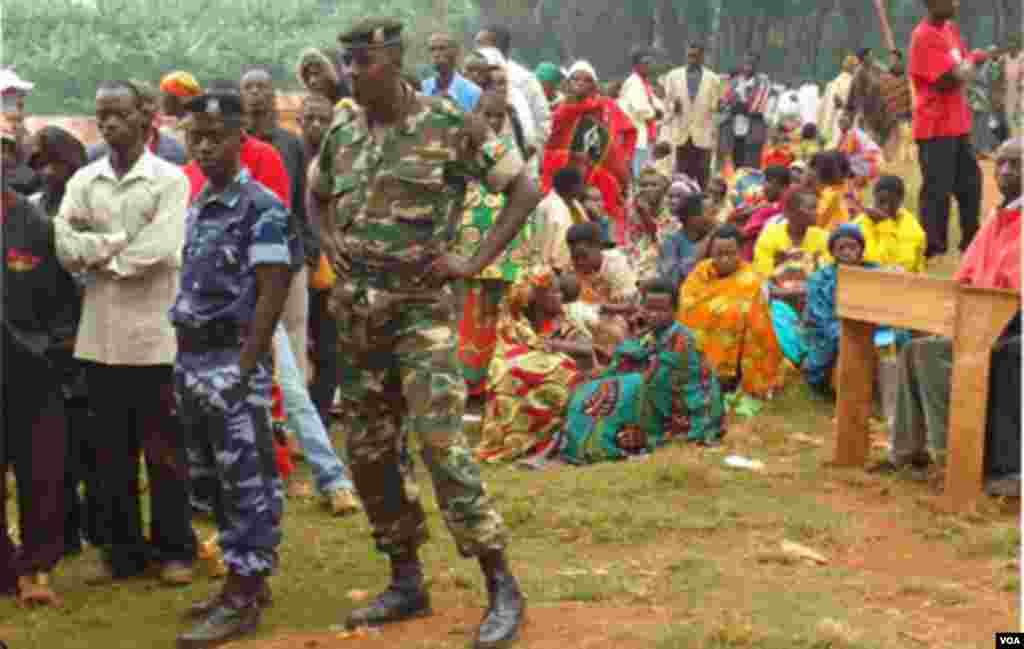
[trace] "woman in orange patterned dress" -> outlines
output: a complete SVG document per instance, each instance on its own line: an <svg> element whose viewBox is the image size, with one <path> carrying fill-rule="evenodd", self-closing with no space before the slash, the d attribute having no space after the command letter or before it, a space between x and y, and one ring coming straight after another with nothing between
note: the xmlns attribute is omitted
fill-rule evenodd
<svg viewBox="0 0 1024 649"><path fill-rule="evenodd" d="M741 260L739 253L742 236L736 227L728 224L716 231L710 243L710 258L698 264L682 285L677 320L693 332L702 351L719 376L724 391L740 390L751 397L766 398L781 386L784 379L784 358L774 332L768 300L762 289L762 280L750 264Z"/></svg>

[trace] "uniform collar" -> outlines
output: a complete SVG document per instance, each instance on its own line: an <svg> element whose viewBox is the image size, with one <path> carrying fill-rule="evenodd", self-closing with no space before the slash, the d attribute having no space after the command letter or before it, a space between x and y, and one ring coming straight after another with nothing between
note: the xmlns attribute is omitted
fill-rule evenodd
<svg viewBox="0 0 1024 649"><path fill-rule="evenodd" d="M236 206L241 197L242 187L252 180L251 173L247 168L242 167L235 179L222 191L216 194L212 189L209 181L194 202L197 209L201 209L207 205L215 202L221 204L230 209Z"/></svg>
<svg viewBox="0 0 1024 649"><path fill-rule="evenodd" d="M425 108L419 100L419 95L413 87L403 81L402 86L405 96L400 100L403 104L403 116L396 125L397 130L404 135L414 134L420 122L419 115ZM360 107L356 118L361 128L366 132L370 133L370 127L366 110Z"/></svg>

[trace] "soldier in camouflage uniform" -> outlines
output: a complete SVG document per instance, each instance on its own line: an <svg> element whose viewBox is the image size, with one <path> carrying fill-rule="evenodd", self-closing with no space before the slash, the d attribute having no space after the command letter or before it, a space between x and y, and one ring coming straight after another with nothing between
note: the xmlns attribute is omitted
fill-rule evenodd
<svg viewBox="0 0 1024 649"><path fill-rule="evenodd" d="M188 615L202 619L198 626L178 638L179 649L216 646L253 630L271 596L265 578L274 571L282 533L283 487L275 462L270 415L272 371L271 340L284 304L292 274L303 261L302 245L289 224L289 212L274 194L251 178L249 171L241 167L241 103L237 92L207 93L188 102L191 121L188 134L190 149L209 182L188 211L180 291L169 315L177 331L178 350L174 372L176 391L192 473L214 473L220 481L215 505L220 544L229 573L222 591L211 599L192 606Z"/></svg>
<svg viewBox="0 0 1024 649"><path fill-rule="evenodd" d="M467 389L455 363L455 311L451 281L474 277L492 262L521 230L540 195L523 171L525 165L516 149L499 142L479 117L464 114L449 99L421 97L401 79L402 25L394 20L369 18L339 37L352 67L355 103L338 109L322 149L311 201L325 247L339 278L329 301L340 330L339 351L350 365L350 378L341 389L354 408L348 431L349 457L356 487L368 515L378 549L390 556L393 582L369 607L352 612L346 623L350 627L382 624L429 613L430 606L416 549L427 539L426 518L402 455L408 435L417 433L443 516L463 556L477 556L486 577L491 602L477 637L477 648L504 646L518 635L525 603L504 558L506 531L502 520L492 507L461 429ZM471 260L453 255L451 251L467 182L478 180L508 196L507 205Z"/></svg>

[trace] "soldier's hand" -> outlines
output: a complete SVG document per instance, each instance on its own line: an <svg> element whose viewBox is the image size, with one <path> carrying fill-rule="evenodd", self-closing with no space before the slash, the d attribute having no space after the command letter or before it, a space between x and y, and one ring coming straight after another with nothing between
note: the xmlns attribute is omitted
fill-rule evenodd
<svg viewBox="0 0 1024 649"><path fill-rule="evenodd" d="M442 284L451 280L464 279L469 279L473 277L473 273L468 260L460 256L452 254L447 254L440 257L432 263L427 272L427 277L423 278L424 283L429 283Z"/></svg>

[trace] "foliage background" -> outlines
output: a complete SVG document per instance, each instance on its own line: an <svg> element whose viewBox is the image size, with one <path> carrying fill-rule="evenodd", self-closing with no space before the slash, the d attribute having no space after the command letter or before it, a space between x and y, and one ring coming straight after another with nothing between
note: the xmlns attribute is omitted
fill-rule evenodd
<svg viewBox="0 0 1024 649"><path fill-rule="evenodd" d="M411 44L409 70L423 77L429 70L425 42L430 31L443 27L463 36L467 45L479 26L494 21L509 25L514 34L513 56L530 66L547 59L567 65L577 58L588 58L606 79L628 73L628 49L640 43L659 47L668 62L681 63L687 43L696 38L706 43L713 67L728 70L746 50L761 53L763 70L782 81L810 78L821 81L833 77L843 55L860 47L881 45L879 22L871 0L765 0L755 3L728 0L407 0L4 0L2 7L3 62L37 84L27 108L36 114L92 112L93 89L104 78L136 78L154 80L172 69L188 69L202 81L236 77L244 64L266 64L283 87L296 87L292 66L304 46L335 47L337 32L366 14L391 15L405 19ZM975 0L964 4L962 26L973 46L1002 42L1021 29L1021 0ZM920 0L888 0L888 10L898 44L905 49L910 32L923 13Z"/></svg>

